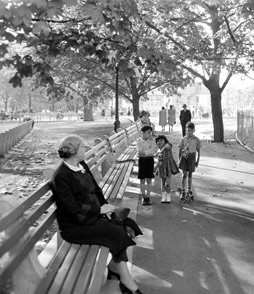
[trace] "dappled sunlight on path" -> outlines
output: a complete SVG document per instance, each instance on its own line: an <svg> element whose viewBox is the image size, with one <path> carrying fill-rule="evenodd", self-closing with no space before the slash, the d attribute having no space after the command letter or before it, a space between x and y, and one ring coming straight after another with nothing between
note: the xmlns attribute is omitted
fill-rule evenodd
<svg viewBox="0 0 254 294"><path fill-rule="evenodd" d="M138 246L134 249L133 262L133 272L145 294L166 294L253 294L254 284L253 276L254 268L254 256L253 252L254 236L253 232L254 218L254 184L253 180L254 170L254 160L251 154L233 141L226 144L210 143L203 140L202 145L200 164L193 176L193 189L195 197L194 203L187 205L180 205L177 189L180 185L181 176L174 177L172 203L168 205L160 204L160 194L159 179L154 179L152 197L153 205L149 207L138 206L138 222L144 229L144 235L138 239ZM178 131L172 133L164 132L173 144L174 153L177 157L177 143L181 137ZM231 133L235 127L230 126Z"/></svg>

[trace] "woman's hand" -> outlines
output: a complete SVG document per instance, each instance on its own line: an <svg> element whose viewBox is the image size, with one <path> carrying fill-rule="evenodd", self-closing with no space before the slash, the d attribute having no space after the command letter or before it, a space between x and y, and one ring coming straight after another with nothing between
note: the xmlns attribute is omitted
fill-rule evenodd
<svg viewBox="0 0 254 294"><path fill-rule="evenodd" d="M101 209L100 214L105 214L110 217L110 214L118 207L110 204L103 204L105 205L101 206Z"/></svg>

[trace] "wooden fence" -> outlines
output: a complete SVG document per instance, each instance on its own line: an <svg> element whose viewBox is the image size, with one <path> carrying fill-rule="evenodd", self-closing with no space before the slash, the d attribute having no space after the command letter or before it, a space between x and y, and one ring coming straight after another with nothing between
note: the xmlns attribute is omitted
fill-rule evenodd
<svg viewBox="0 0 254 294"><path fill-rule="evenodd" d="M237 136L238 138L242 143L244 145L247 147L251 148L253 151L254 147L254 113L250 111L239 111L237 114Z"/></svg>

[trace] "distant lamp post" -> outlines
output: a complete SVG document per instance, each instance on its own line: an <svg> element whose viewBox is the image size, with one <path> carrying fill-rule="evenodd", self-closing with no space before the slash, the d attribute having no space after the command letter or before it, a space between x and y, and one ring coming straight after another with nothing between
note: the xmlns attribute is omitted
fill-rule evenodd
<svg viewBox="0 0 254 294"><path fill-rule="evenodd" d="M119 113L119 88L118 90L119 86L119 81L118 83L119 75L119 69L117 65L116 67L116 82L115 99L115 118L114 127L114 131L117 132L117 129L120 128Z"/></svg>

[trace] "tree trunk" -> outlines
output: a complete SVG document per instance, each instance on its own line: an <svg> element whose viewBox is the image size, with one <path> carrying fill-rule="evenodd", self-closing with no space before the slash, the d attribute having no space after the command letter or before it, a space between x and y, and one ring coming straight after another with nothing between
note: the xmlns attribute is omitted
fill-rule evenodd
<svg viewBox="0 0 254 294"><path fill-rule="evenodd" d="M88 103L88 99L85 97L83 97L83 121L94 121L92 109L92 105L89 105Z"/></svg>
<svg viewBox="0 0 254 294"><path fill-rule="evenodd" d="M139 106L140 97L137 93L137 95L132 95L133 99L132 100L133 114L134 120L135 122L138 118L140 113Z"/></svg>
<svg viewBox="0 0 254 294"><path fill-rule="evenodd" d="M221 93L220 89L219 91L213 88L211 89L209 89L211 94L211 103L212 115L214 131L214 142L223 142L224 140L224 133L223 118L222 114L221 97Z"/></svg>
<svg viewBox="0 0 254 294"><path fill-rule="evenodd" d="M94 121L92 110L92 109L91 105L89 108L85 107L84 108L83 112L84 118L83 116L83 121Z"/></svg>
<svg viewBox="0 0 254 294"><path fill-rule="evenodd" d="M211 75L209 79L210 80L203 81L204 84L208 89L210 93L211 101L212 118L213 122L214 134L214 142L224 142L224 128L223 124L222 107L221 102L222 94L222 90L219 83L220 77L220 73L218 70L217 72Z"/></svg>

